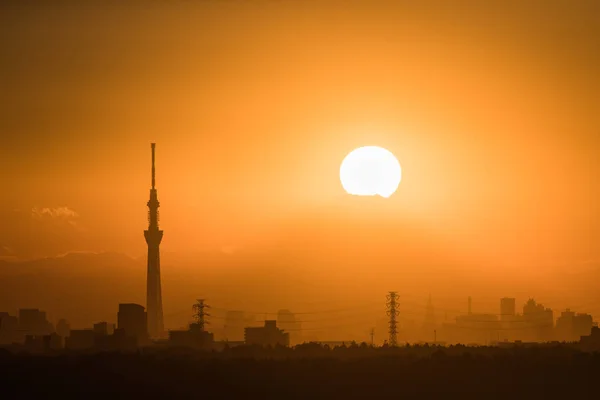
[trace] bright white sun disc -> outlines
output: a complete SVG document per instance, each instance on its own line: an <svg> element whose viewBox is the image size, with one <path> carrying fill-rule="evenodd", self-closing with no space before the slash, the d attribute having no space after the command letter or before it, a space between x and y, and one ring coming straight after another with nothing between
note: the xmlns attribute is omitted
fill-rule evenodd
<svg viewBox="0 0 600 400"><path fill-rule="evenodd" d="M389 197L396 191L401 180L401 168L399 162L391 152L384 148L376 146L363 146L365 147L356 148L345 157L340 167L340 179L343 187L346 192L352 195L365 196L371 196L378 195L385 198Z"/></svg>

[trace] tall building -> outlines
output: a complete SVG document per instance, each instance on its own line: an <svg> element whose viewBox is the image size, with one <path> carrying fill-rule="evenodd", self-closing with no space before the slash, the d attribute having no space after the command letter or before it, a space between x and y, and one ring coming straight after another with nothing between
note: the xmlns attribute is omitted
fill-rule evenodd
<svg viewBox="0 0 600 400"><path fill-rule="evenodd" d="M510 320L514 317L516 313L516 309L515 300L514 298L502 298L500 301L500 319L503 321L508 320Z"/></svg>
<svg viewBox="0 0 600 400"><path fill-rule="evenodd" d="M524 327L528 328L523 331L526 340L537 341L547 341L552 339L554 326L554 322L553 311L536 302L534 299L530 298L523 307L523 319L525 323Z"/></svg>
<svg viewBox="0 0 600 400"><path fill-rule="evenodd" d="M163 315L161 289L160 266L160 253L159 249L163 235L163 231L159 229L159 213L158 209L160 205L157 196L157 191L155 187L155 143L151 143L152 155L152 177L150 193L150 199L147 204L149 209L148 214L148 220L149 224L148 229L144 231L145 239L148 246L147 279L147 298L148 332L151 337L156 337L161 336L164 330L163 321Z"/></svg>
<svg viewBox="0 0 600 400"><path fill-rule="evenodd" d="M143 306L131 303L119 304L119 309L117 318L118 329L123 330L128 337L134 337L138 340L138 344L142 344L146 341L148 334L147 314L145 311Z"/></svg>

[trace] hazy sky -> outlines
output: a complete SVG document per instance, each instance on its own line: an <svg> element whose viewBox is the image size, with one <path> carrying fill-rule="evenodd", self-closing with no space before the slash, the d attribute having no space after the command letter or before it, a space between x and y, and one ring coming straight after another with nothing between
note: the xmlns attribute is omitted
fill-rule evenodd
<svg viewBox="0 0 600 400"><path fill-rule="evenodd" d="M150 141L157 141L157 178L165 252L186 252L207 249L283 249L314 261L369 260L396 266L399 273L416 265L501 265L521 273L552 267L565 268L600 260L600 160L600 3L596 1L530 2L457 2L451 2L365 1L158 1L126 6L113 2L63 2L35 6L2 3L0 11L0 256L37 257L77 250L124 252L136 256L143 255L150 170ZM389 200L364 201L345 195L338 179L340 161L352 148L365 145L380 145L394 152L403 167L403 179L397 192Z"/></svg>

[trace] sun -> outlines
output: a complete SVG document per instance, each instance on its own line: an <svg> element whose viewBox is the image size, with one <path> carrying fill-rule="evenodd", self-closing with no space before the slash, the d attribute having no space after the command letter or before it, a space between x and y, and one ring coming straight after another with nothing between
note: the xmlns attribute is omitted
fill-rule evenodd
<svg viewBox="0 0 600 400"><path fill-rule="evenodd" d="M391 152L384 148L376 146L363 146L355 149L348 154L341 163L340 170L340 178L343 188L348 194L360 196L373 196L378 195L385 198L390 197L397 189L401 180L401 167L397 159Z"/></svg>

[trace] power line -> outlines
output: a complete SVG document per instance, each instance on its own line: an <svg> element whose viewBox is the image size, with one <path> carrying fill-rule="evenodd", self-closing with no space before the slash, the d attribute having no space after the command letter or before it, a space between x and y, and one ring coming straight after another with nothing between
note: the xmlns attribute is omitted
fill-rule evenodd
<svg viewBox="0 0 600 400"><path fill-rule="evenodd" d="M332 309L314 311L310 311L294 312L293 315L307 315L318 314L335 313L349 311L354 311L358 308L363 308L374 307L380 304L379 302L374 302L372 303L368 303L351 307ZM246 314L255 315L277 315L279 312L257 311L240 310L232 309L228 309L222 308L214 307L211 309L218 310L227 312L230 311L241 311Z"/></svg>
<svg viewBox="0 0 600 400"><path fill-rule="evenodd" d="M309 311L294 313L294 315L323 315L323 318L296 319L296 323L306 323L310 325L291 329L285 331L325 331L374 323L373 318L384 318L383 313L377 312L375 308L367 310L377 303L356 305L356 307ZM439 308L436 310L457 312L458 329L499 331L528 329L540 323L538 316L546 315L547 311L534 311L525 315L519 314L516 318L504 322L503 318L495 319L485 319L479 317L486 315L493 317L514 316L514 314L488 313L481 313L473 314L462 321L458 321L467 312ZM406 316L411 316L410 320L419 318L424 314L420 311L428 306L411 302L402 302L404 307L400 308L398 292L390 292L386 297L386 314L388 318L389 345L397 345L398 325L400 313L406 320ZM247 315L259 315L264 316L278 314L271 312L260 312L237 310ZM211 319L228 320L226 316L210 315ZM362 309L370 315L357 315L356 309ZM170 317L183 314L182 311L165 316ZM224 308L210 307L214 310L231 311ZM340 321L340 323L330 325L326 322ZM199 322L197 309L195 308L196 313L194 317ZM252 322L257 323L264 322L265 318ZM511 327L503 326L503 322L509 323ZM209 316L204 308L204 318ZM205 319L203 324L209 324ZM478 326L471 326L467 324L475 324ZM347 316L346 312L353 312ZM195 307L200 306L196 303Z"/></svg>

